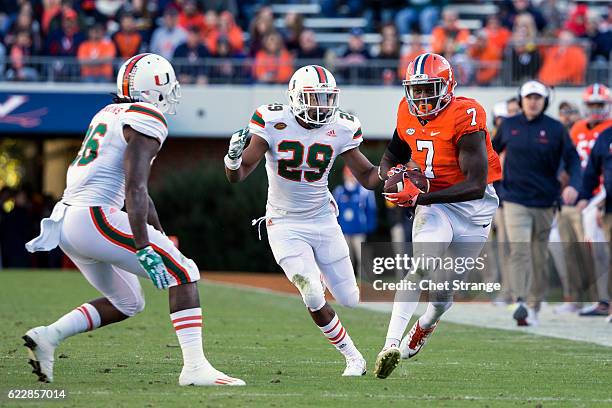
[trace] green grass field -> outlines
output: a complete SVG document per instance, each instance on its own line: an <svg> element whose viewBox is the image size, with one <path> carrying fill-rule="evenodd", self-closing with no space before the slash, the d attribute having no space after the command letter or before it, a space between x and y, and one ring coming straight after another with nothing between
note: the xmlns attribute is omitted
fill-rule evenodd
<svg viewBox="0 0 612 408"><path fill-rule="evenodd" d="M41 385L30 372L20 337L30 327L50 323L70 309L98 295L78 273L22 272L2 272L1 276L0 317L4 329L0 335L0 405L36 406L33 402L9 401L6 396L9 389L46 388L67 390L68 399L50 406L156 407L160 406L245 407L250 406L277 407L466 406L496 406L591 407L612 405L612 348L540 337L514 332L483 329L444 323L416 361L404 362L387 380L376 380L372 374L374 360L386 333L387 315L368 311L337 308L344 324L368 361L370 372L363 378L343 378L344 361L315 328L298 298L233 288L207 283L201 284L207 356L216 367L246 380L247 387L184 388L177 385L181 364L181 353L168 316L166 295L144 282L148 305L143 313L125 322L68 339L57 351L54 384ZM50 402L38 402L47 407Z"/></svg>

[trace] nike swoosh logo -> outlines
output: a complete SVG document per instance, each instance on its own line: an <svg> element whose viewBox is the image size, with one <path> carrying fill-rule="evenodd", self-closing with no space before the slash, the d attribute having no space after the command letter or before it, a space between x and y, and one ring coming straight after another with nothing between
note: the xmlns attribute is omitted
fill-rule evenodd
<svg viewBox="0 0 612 408"><path fill-rule="evenodd" d="M486 228L491 224L489 223L485 225L482 225L483 228Z"/></svg>
<svg viewBox="0 0 612 408"><path fill-rule="evenodd" d="M439 131L437 132L432 131L431 134L431 136L435 136L439 134L440 132Z"/></svg>

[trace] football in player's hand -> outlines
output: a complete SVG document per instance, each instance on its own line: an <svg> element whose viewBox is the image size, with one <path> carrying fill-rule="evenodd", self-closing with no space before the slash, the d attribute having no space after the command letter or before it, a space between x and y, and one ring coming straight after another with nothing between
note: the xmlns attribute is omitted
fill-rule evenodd
<svg viewBox="0 0 612 408"><path fill-rule="evenodd" d="M385 181L384 190L385 193L396 193L402 191L404 187L404 174L421 192L425 193L429 191L429 181L419 169L416 168L411 170L407 169L393 174Z"/></svg>

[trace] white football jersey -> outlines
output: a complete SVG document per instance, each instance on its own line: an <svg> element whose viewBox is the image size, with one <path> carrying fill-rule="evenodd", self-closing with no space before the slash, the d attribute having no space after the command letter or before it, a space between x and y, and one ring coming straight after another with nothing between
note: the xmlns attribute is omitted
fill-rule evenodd
<svg viewBox="0 0 612 408"><path fill-rule="evenodd" d="M128 125L138 132L156 139L163 145L168 133L167 122L162 112L152 105L144 102L133 103L111 104L102 109L93 117L79 153L68 169L67 176L67 184L62 201L68 204L76 206L110 206L118 208L123 208L125 197L125 184L124 155L127 145L123 132L123 126Z"/></svg>
<svg viewBox="0 0 612 408"><path fill-rule="evenodd" d="M289 106L280 104L261 105L253 115L249 124L250 132L261 137L267 142L269 149L266 153L266 168L268 179L268 207L288 213L301 213L315 210L330 202L331 196L328 187L328 178L329 172L337 156L360 145L363 140L360 122L356 116L340 111L336 113L337 117L335 123L312 129L306 129L299 124Z"/></svg>

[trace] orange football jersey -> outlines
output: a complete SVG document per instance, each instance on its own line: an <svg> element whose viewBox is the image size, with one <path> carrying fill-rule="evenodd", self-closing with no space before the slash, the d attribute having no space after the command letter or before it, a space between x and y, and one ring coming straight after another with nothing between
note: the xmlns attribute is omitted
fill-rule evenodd
<svg viewBox="0 0 612 408"><path fill-rule="evenodd" d="M397 119L397 133L402 140L409 145L412 153L412 160L416 162L430 181L430 191L436 191L447 188L464 180L464 176L459 165L457 143L463 135L481 131L485 131L488 162L488 175L487 182L491 183L501 179L501 166L497 153L493 150L489 133L486 124L486 113L480 104L474 99L463 97L454 97L450 104L435 117L424 125L413 115L409 111L406 99L402 98L398 108Z"/></svg>
<svg viewBox="0 0 612 408"><path fill-rule="evenodd" d="M570 132L570 136L580 157L582 168L586 168L591 151L592 148L599 134L601 133L609 127L612 127L612 119L605 120L591 129L588 126L588 120L584 119L576 122L572 127Z"/></svg>

